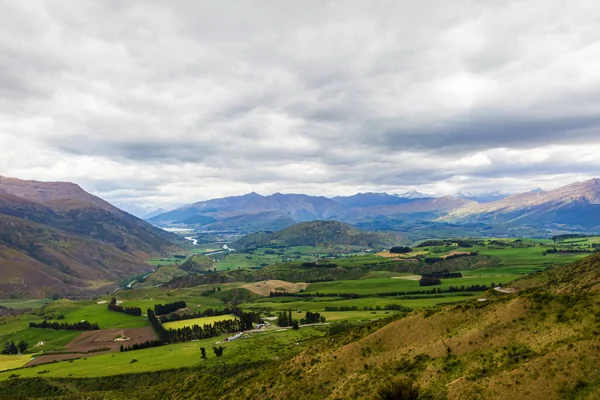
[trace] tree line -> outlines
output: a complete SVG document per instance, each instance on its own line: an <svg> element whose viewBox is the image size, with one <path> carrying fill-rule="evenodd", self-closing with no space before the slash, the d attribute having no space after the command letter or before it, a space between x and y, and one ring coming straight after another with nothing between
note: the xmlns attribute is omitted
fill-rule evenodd
<svg viewBox="0 0 600 400"><path fill-rule="evenodd" d="M184 301L179 301L175 302L166 304L156 304L154 307L154 312L156 315L169 314L174 312L182 308L186 308L187 306L186 302Z"/></svg>
<svg viewBox="0 0 600 400"><path fill-rule="evenodd" d="M20 354L24 353L27 349L28 345L25 341L21 341L17 344L15 344L13 340L12 340L5 342L4 347L1 353L1 354L8 355L13 355Z"/></svg>
<svg viewBox="0 0 600 400"><path fill-rule="evenodd" d="M327 322L325 316L320 315L320 313L316 312L307 311L305 315L305 317L300 320L300 324L308 324L323 323Z"/></svg>
<svg viewBox="0 0 600 400"><path fill-rule="evenodd" d="M375 310L379 311L380 310L394 310L399 311L410 312L414 310L409 307L404 306L397 304L387 304L382 307L378 305L374 307L370 306L365 306L361 308L354 306L340 306L342 307L334 306L325 306L324 311L336 311L338 312L343 311L356 311L360 310L369 311Z"/></svg>
<svg viewBox="0 0 600 400"><path fill-rule="evenodd" d="M117 304L117 300L114 296L108 304L108 309L111 311L119 312L135 316L141 316L142 312L141 308L137 307L124 307Z"/></svg>
<svg viewBox="0 0 600 400"><path fill-rule="evenodd" d="M246 312L236 309L238 313L237 319L230 320L216 321L210 324L188 326L176 329L165 329L153 310L148 309L148 319L151 325L159 337L163 344L182 342L203 339L225 334L249 330L253 328L253 323L260 323L260 314L253 312Z"/></svg>
<svg viewBox="0 0 600 400"><path fill-rule="evenodd" d="M484 285L456 286L450 286L446 289L440 288L435 288L411 291L383 292L361 295L356 293L321 293L317 292L313 293L297 293L289 294L289 296L298 297L342 297L351 299L355 299L363 297L391 297L395 296L418 295L439 294L453 292L470 292L483 291L497 286L494 282L489 286Z"/></svg>
<svg viewBox="0 0 600 400"><path fill-rule="evenodd" d="M29 327L36 328L43 328L57 330L72 330L79 331L100 330L98 323L91 323L87 321L83 321L74 323L61 322L63 323L55 322L50 322L45 320L39 323L30 322Z"/></svg>
<svg viewBox="0 0 600 400"><path fill-rule="evenodd" d="M176 321L192 319L207 317L225 315L233 314L236 315L241 314L241 310L237 308L231 309L227 307L223 309L215 309L209 308L203 311L193 312L178 314L173 313L169 315L161 315L159 319L163 323L172 321Z"/></svg>

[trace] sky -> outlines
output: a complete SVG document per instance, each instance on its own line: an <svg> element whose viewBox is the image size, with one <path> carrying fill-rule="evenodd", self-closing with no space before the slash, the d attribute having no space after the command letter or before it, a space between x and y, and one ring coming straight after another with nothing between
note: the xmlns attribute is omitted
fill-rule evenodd
<svg viewBox="0 0 600 400"><path fill-rule="evenodd" d="M332 196L372 191L398 193L414 189L435 195L490 190L515 191L537 188L551 188L600 176L600 5L593 1L384 1L173 1L12 1L0 1L0 175L24 179L70 181L114 203L130 203L151 208L251 192L269 194L277 192Z"/></svg>

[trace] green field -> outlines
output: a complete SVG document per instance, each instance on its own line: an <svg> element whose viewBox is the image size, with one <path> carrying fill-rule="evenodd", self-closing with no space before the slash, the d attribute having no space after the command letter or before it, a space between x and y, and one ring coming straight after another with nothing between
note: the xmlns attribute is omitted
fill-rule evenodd
<svg viewBox="0 0 600 400"><path fill-rule="evenodd" d="M49 377L93 377L136 372L155 371L164 369L216 364L234 364L271 359L298 352L304 348L308 340L324 335L324 329L306 327L299 330L272 331L261 333L249 334L248 337L225 343L221 341L228 336L216 337L204 340L128 352L99 355L75 360L42 365L19 370L0 373L0 380L6 380L11 374L15 373L21 377L38 377L40 371L49 371L42 376ZM211 348L220 342L225 348L223 356L218 358L213 353ZM200 347L206 347L208 358L204 361L200 357ZM133 358L138 361L132 363Z"/></svg>
<svg viewBox="0 0 600 400"><path fill-rule="evenodd" d="M236 318L235 316L231 315L222 315L218 316L214 316L198 318L164 323L163 326L168 329L178 329L184 327L197 325L202 326L206 324L212 324L215 322L227 320L232 320Z"/></svg>
<svg viewBox="0 0 600 400"><path fill-rule="evenodd" d="M0 305L8 308L19 309L26 309L30 308L33 309L37 309L52 301L48 299L29 299L31 300L23 299L0 299Z"/></svg>
<svg viewBox="0 0 600 400"><path fill-rule="evenodd" d="M31 360L31 355L0 355L0 371L3 371L22 367Z"/></svg>
<svg viewBox="0 0 600 400"><path fill-rule="evenodd" d="M147 326L148 324L146 318L142 317L137 317L126 314L108 310L106 303L100 304L96 301L74 301L63 299L54 302L48 305L45 310L46 314L55 315L64 315L64 322L74 323L84 320L94 323L98 323L101 329L112 328L133 328Z"/></svg>
<svg viewBox="0 0 600 400"><path fill-rule="evenodd" d="M460 286L483 285L489 286L491 283L500 284L510 282L516 278L511 275L493 275L491 276L470 276L461 278L447 279L442 279L442 284L434 286L420 286L419 281L397 278L382 278L323 282L310 284L306 290L307 293L333 294L338 293L355 293L361 295L376 295L377 293L396 292L405 292L429 290L433 288L447 289L451 286Z"/></svg>

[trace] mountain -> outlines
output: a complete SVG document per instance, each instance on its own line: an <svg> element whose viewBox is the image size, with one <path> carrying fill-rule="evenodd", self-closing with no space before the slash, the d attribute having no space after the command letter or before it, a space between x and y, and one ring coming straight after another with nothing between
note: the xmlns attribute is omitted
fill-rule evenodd
<svg viewBox="0 0 600 400"><path fill-rule="evenodd" d="M346 224L336 221L312 221L297 224L286 228L277 232L259 232L245 236L232 244L232 247L236 249L245 249L259 247L267 245L300 246L317 246L321 245L332 246L339 245L373 247L389 247L398 244L399 239L396 235L362 231L356 229Z"/></svg>
<svg viewBox="0 0 600 400"><path fill-rule="evenodd" d="M397 195L390 195L386 193L375 193L370 192L366 193L360 193L350 196L343 196L333 197L332 199L341 205L346 208L353 208L358 207L360 208L377 206L403 204L410 202L410 198L404 198Z"/></svg>
<svg viewBox="0 0 600 400"><path fill-rule="evenodd" d="M233 219L238 219L243 216L258 216L258 221L263 217L278 220L280 224L282 219L288 219L290 223L297 222L333 218L343 210L340 204L331 199L300 194L284 194L278 193L268 196L263 196L253 192L242 196L237 196L208 200L181 207L172 211L151 218L147 220L154 224L183 224L209 226L214 222L221 222Z"/></svg>
<svg viewBox="0 0 600 400"><path fill-rule="evenodd" d="M112 204L118 208L136 217L140 218L144 218L148 214L150 210L148 208L142 207L134 203L128 202L113 202Z"/></svg>
<svg viewBox="0 0 600 400"><path fill-rule="evenodd" d="M168 210L163 208L158 208L142 216L143 219L149 219L151 218L167 212L168 212Z"/></svg>
<svg viewBox="0 0 600 400"><path fill-rule="evenodd" d="M486 203L501 200L511 195L510 193L505 193L498 190L490 190L488 191L462 192L459 192L456 197L470 200L475 201L479 203Z"/></svg>
<svg viewBox="0 0 600 400"><path fill-rule="evenodd" d="M264 230L279 230L299 222L322 220L337 220L350 223L369 222L375 217L382 218L396 217L400 215L404 218L415 219L435 219L450 211L468 204L468 200L448 196L435 198L416 192L410 192L403 195L392 195L385 193L360 193L350 196L340 196L329 199L324 197L299 194L284 194L278 193L268 196L262 196L254 192L244 195L208 200L180 207L172 211L160 214L147 219L150 223L161 226L170 225L182 225L211 230L235 230L248 233Z"/></svg>
<svg viewBox="0 0 600 400"><path fill-rule="evenodd" d="M513 223L542 226L558 226L563 225L573 228L578 227L595 231L600 230L600 179L593 179L583 182L574 183L557 189L546 191L534 191L513 195L500 200L484 204L471 203L453 211L441 219L456 222Z"/></svg>
<svg viewBox="0 0 600 400"><path fill-rule="evenodd" d="M86 192L75 184L63 182L48 182L26 181L13 178L0 177L0 296L13 295L44 296L54 294L78 294L96 291L102 287L114 286L115 281L152 270L146 262L147 258L162 255L177 248L175 243L180 240L178 236L159 229L113 206L107 202Z"/></svg>
<svg viewBox="0 0 600 400"><path fill-rule="evenodd" d="M394 194L395 197L406 199L416 199L433 198L437 196L430 195L414 190L411 191L399 194Z"/></svg>

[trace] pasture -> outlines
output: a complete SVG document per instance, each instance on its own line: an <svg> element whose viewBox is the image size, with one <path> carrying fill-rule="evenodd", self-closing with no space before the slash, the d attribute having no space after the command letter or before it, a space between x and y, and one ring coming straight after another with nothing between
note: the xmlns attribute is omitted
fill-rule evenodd
<svg viewBox="0 0 600 400"><path fill-rule="evenodd" d="M19 309L38 309L47 304L52 300L48 299L0 299L0 305L8 308Z"/></svg>
<svg viewBox="0 0 600 400"><path fill-rule="evenodd" d="M4 371L22 367L32 359L31 355L0 355L0 371Z"/></svg>
<svg viewBox="0 0 600 400"><path fill-rule="evenodd" d="M185 327L190 327L196 325L202 326L206 324L212 324L219 321L230 320L236 319L236 317L232 315L221 315L219 316L214 316L206 317L184 320L169 322L162 324L167 329L177 329Z"/></svg>
<svg viewBox="0 0 600 400"><path fill-rule="evenodd" d="M233 365L245 362L266 361L274 358L296 353L304 349L309 340L325 335L325 329L318 327L305 327L299 330L288 329L280 331L274 330L263 332L247 334L242 338L229 342L222 342L227 336L216 337L198 341L158 347L128 352L103 354L94 356L84 356L79 359L71 360L25 368L17 371L0 372L0 380L6 380L14 373L23 378L28 377L39 377L41 371L49 371L42 374L46 377L95 377L138 372L142 372L216 364ZM218 344L226 348L222 356L217 358L211 349ZM207 354L207 360L200 359L200 347L206 348Z"/></svg>

